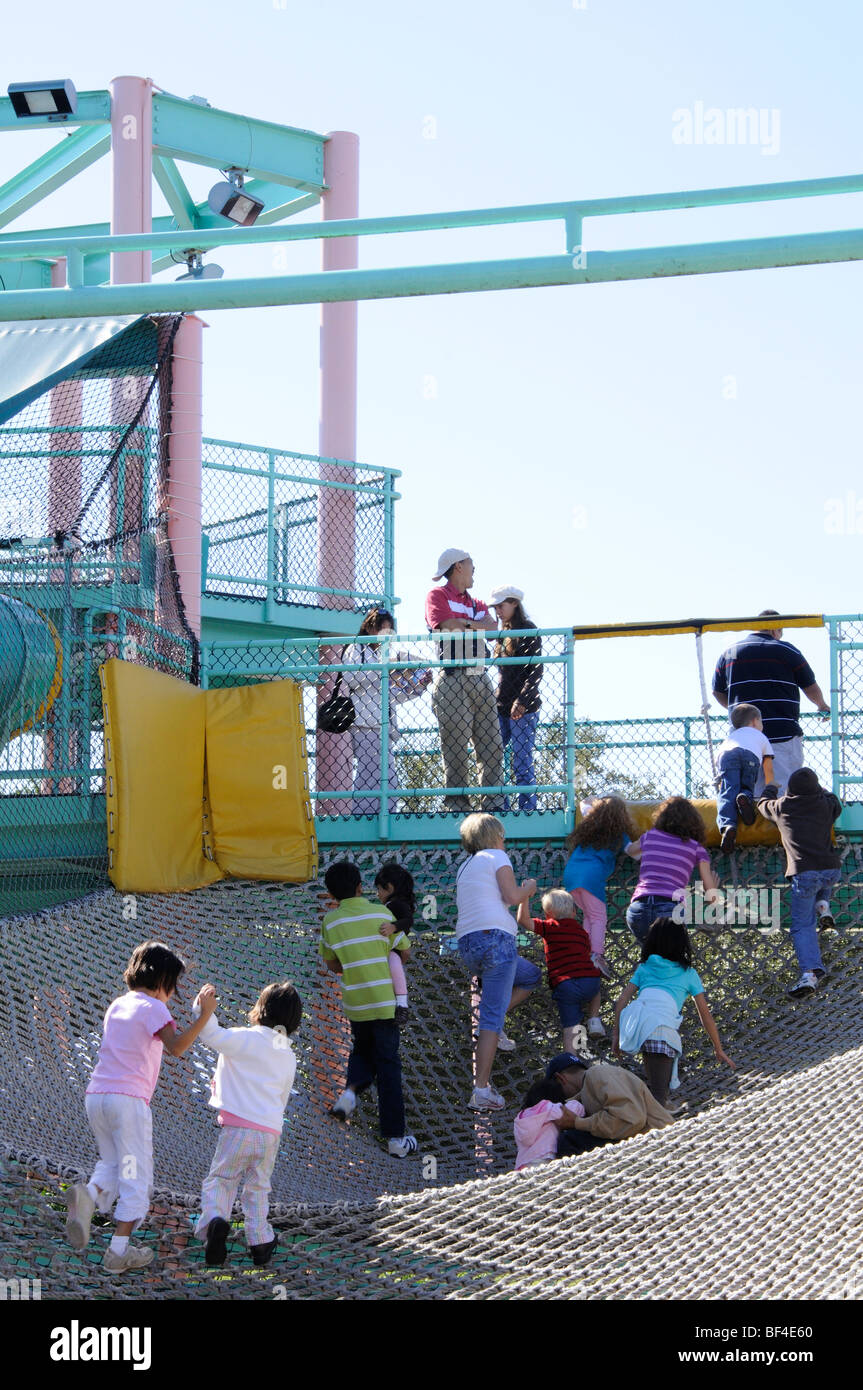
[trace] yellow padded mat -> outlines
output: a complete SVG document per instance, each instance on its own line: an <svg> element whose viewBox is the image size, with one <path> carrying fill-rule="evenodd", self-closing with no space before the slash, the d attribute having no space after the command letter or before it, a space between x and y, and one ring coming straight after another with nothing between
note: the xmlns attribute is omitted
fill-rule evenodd
<svg viewBox="0 0 863 1390"><path fill-rule="evenodd" d="M109 876L116 889L125 893L186 891L202 887L224 877L220 868L204 856L202 838L202 811L206 700L204 691L170 676L113 658L100 668L105 726L107 820L108 824Z"/></svg>
<svg viewBox="0 0 863 1390"><path fill-rule="evenodd" d="M742 821L738 821L736 843L741 846L772 846L780 844L780 837L776 826L759 816L752 826L745 826ZM707 830L707 846L713 848L719 847L721 837L717 824L717 805L715 800L692 798L692 805L699 811ZM627 808L639 836L652 827L655 815L662 802L627 802Z"/></svg>
<svg viewBox="0 0 863 1390"><path fill-rule="evenodd" d="M207 776L213 853L217 863L229 875L240 878L304 882L317 873L317 847L308 789L303 712L299 687L291 681L276 681L246 686L208 691L206 720Z"/></svg>
<svg viewBox="0 0 863 1390"><path fill-rule="evenodd" d="M110 878L117 890L128 893L192 891L227 876L293 882L306 881L317 873L317 844L310 804L301 691L292 681L281 681L207 692L176 679L124 661L111 660L101 668L106 742L106 794Z"/></svg>

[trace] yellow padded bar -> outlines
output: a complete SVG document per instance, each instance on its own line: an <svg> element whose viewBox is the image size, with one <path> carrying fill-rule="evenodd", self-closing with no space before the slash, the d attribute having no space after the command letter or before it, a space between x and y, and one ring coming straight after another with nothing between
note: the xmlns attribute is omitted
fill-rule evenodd
<svg viewBox="0 0 863 1390"><path fill-rule="evenodd" d="M756 822L747 828L740 820L737 827L736 842L739 847L772 846L780 844L780 837L776 825L757 816ZM699 812L707 829L707 845L711 848L719 847L721 836L716 822L717 805L715 800L691 798L691 803ZM627 807L638 837L652 827L655 815L662 802L627 802Z"/></svg>

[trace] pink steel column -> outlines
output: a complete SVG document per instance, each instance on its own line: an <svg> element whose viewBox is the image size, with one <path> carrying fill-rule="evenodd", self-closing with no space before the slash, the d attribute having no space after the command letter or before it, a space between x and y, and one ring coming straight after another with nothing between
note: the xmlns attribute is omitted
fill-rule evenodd
<svg viewBox="0 0 863 1390"><path fill-rule="evenodd" d="M132 234L152 230L152 82L148 79L126 76L113 79L111 84L112 234ZM151 280L151 257L148 251L111 254L111 284L139 283Z"/></svg>
<svg viewBox="0 0 863 1390"><path fill-rule="evenodd" d="M172 359L171 432L169 440L168 519L168 537L171 545L187 621L197 637L201 633L202 482L203 321L194 315L184 317L174 340Z"/></svg>
<svg viewBox="0 0 863 1390"><path fill-rule="evenodd" d="M76 517L81 505L82 471L81 457L57 457L81 448L81 434L51 433L49 445L49 525L52 531L67 529ZM52 427L67 427L82 424L82 381L66 381L52 388L50 395L50 423ZM66 284L66 258L61 258L52 266L51 279L52 287L64 288ZM63 577L52 572L52 578Z"/></svg>
<svg viewBox="0 0 863 1390"><path fill-rule="evenodd" d="M322 304L320 342L321 396L319 451L322 456L352 461L356 458L357 405L357 303ZM322 463L319 506L318 581L321 586L349 590L348 596L321 595L320 602L325 608L350 609L353 603L349 595L355 585L355 505L353 492L326 488L327 481L354 482L354 470ZM359 138L351 132L331 132L324 148L324 176L323 215L325 220L356 218L359 210ZM351 735L317 732L316 791L350 789L352 782ZM355 269L358 264L358 238L328 238L323 241L323 270ZM346 814L352 809L347 799L318 800L317 814ZM325 647L320 654L323 661L336 661L340 648ZM331 689L330 681L320 697L322 701Z"/></svg>

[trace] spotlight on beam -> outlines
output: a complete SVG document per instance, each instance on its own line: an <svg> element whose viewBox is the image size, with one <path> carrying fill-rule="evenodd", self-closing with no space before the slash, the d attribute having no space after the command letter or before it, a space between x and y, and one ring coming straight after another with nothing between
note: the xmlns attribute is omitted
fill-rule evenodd
<svg viewBox="0 0 863 1390"><path fill-rule="evenodd" d="M71 79L61 79L54 81L43 81L11 84L6 88L17 118L38 117L47 117L62 120L77 112L77 94Z"/></svg>
<svg viewBox="0 0 863 1390"><path fill-rule="evenodd" d="M208 204L212 211L239 225L250 226L254 224L265 207L265 203L244 190L244 172L236 168L226 170L228 181L218 183L211 188L208 197Z"/></svg>
<svg viewBox="0 0 863 1390"><path fill-rule="evenodd" d="M183 254L187 268L186 272L175 279L178 281L208 279L217 279L222 278L224 271L222 267L215 263L203 265L201 252L192 250Z"/></svg>

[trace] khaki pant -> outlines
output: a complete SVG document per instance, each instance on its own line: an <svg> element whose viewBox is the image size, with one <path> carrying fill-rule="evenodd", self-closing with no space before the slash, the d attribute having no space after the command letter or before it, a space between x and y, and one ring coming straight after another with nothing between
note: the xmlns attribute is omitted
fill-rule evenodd
<svg viewBox="0 0 863 1390"><path fill-rule="evenodd" d="M463 787L470 784L468 757L469 745L472 741L479 770L480 786L501 786L503 776L503 751L496 705L491 683L487 674L466 674L463 669L438 672L432 696L432 708L440 726L441 749L447 787ZM446 809L462 812L470 812L470 800L465 794L445 797ZM483 811L499 811L503 805L502 793L482 798Z"/></svg>

